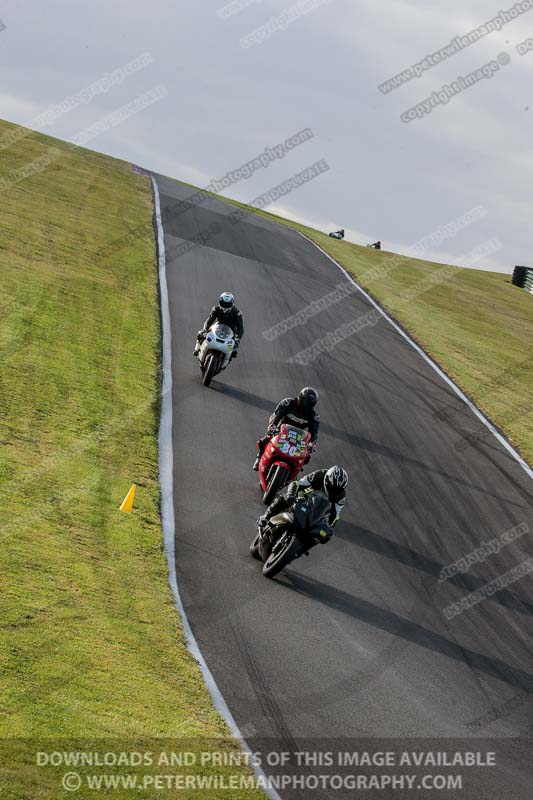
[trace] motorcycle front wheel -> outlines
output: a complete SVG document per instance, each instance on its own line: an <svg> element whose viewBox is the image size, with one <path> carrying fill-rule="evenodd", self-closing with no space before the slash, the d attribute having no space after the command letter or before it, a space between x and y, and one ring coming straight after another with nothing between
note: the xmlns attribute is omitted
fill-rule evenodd
<svg viewBox="0 0 533 800"><path fill-rule="evenodd" d="M263 501L265 505L269 505L274 499L279 490L285 485L288 473L287 469L279 465L275 470L270 479L263 497Z"/></svg>
<svg viewBox="0 0 533 800"><path fill-rule="evenodd" d="M249 548L250 555L256 559L261 560L259 550L260 536L258 533L251 544Z"/></svg>
<svg viewBox="0 0 533 800"><path fill-rule="evenodd" d="M218 354L212 353L207 356L207 362L205 366L203 377L203 385L207 387L209 386L213 377L217 374L218 368L219 359Z"/></svg>
<svg viewBox="0 0 533 800"><path fill-rule="evenodd" d="M270 554L263 567L263 575L269 578L273 578L304 551L302 545L294 533L287 531L274 546Z"/></svg>

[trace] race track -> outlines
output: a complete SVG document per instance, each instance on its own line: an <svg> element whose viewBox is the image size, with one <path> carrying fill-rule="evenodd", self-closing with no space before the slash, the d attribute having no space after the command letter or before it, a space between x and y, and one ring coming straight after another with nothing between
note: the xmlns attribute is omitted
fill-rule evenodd
<svg viewBox="0 0 533 800"><path fill-rule="evenodd" d="M251 745L264 741L281 750L299 750L312 740L318 749L334 739L348 751L367 738L462 737L520 737L520 742L502 752L498 773L479 777L477 794L461 793L466 798L531 798L530 749L533 714L532 573L448 621L442 610L533 555L530 532L456 578L439 582L441 568L521 523L533 528L531 479L431 367L383 317L303 367L288 360L342 324L368 314L372 307L360 293L352 294L286 334L268 342L262 333L346 281L342 274L318 249L291 229L251 215L236 223L229 220L234 207L213 198L186 210L178 202L191 196L191 190L157 175L165 237L172 342L174 486L177 577L185 610L203 655L233 715ZM252 467L256 443L276 402L309 384L320 390L321 431L313 468L340 463L350 472L348 505L332 541L273 581L267 581L247 551L263 504ZM196 333L222 290L233 290L245 319L245 336L238 359L206 390L192 352ZM209 228L211 234L205 245L194 245L193 237ZM328 796L290 791L283 798ZM405 794L410 797L449 796L436 792ZM363 796L399 797L391 792Z"/></svg>

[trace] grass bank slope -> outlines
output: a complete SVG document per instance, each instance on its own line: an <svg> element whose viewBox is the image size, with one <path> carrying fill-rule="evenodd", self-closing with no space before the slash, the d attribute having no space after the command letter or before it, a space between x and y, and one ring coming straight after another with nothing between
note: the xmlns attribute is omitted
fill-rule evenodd
<svg viewBox="0 0 533 800"><path fill-rule="evenodd" d="M189 655L168 585L158 507L157 446L159 379L159 325L151 192L148 177L133 173L129 164L0 122L0 145L8 134L19 138L0 152L1 258L0 325L0 581L0 746L5 752L0 769L0 794L6 798L62 797L55 772L35 768L35 751L53 749L57 736L92 751L104 740L106 749L144 749L141 742L159 736L173 741L186 736L192 751L206 741L229 736L227 729L213 707L196 663ZM117 508L133 481L139 485L133 515L122 515ZM160 797L218 797L218 791L157 791ZM246 799L264 796L252 789L239 794ZM114 798L133 796L120 788L113 791ZM122 242L109 253L108 242Z"/></svg>

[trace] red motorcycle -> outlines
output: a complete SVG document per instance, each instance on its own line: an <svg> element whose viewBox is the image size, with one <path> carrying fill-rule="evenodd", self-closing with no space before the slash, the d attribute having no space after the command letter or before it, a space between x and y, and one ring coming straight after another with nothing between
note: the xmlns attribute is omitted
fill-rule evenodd
<svg viewBox="0 0 533 800"><path fill-rule="evenodd" d="M264 449L259 465L259 475L261 487L264 493L263 501L267 506L271 503L279 490L295 479L310 459L309 444L311 437L310 433L294 426L283 424L278 432L273 436Z"/></svg>

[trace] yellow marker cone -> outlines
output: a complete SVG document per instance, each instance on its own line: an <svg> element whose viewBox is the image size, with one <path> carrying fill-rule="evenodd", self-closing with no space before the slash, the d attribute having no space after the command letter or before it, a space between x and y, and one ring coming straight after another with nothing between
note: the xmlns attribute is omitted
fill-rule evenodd
<svg viewBox="0 0 533 800"><path fill-rule="evenodd" d="M133 506L136 488L136 484L132 484L131 488L125 498L120 507L120 511L127 513L131 513Z"/></svg>

